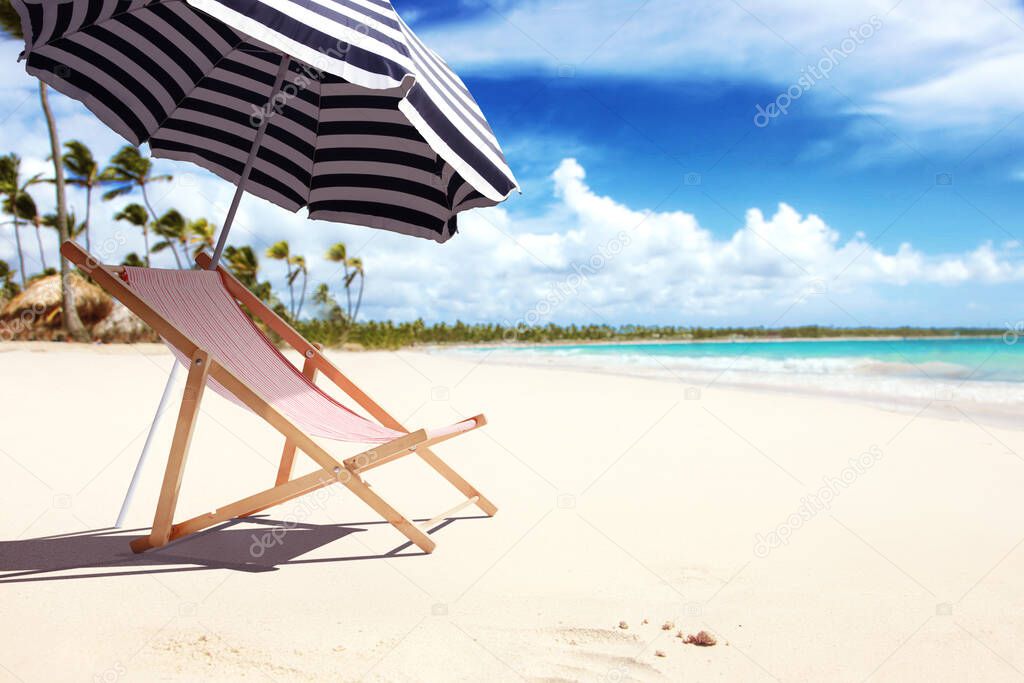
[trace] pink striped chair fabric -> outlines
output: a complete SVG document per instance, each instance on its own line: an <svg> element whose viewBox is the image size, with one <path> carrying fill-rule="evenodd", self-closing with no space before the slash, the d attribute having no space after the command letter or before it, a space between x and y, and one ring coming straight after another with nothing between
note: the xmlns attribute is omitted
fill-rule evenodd
<svg viewBox="0 0 1024 683"><path fill-rule="evenodd" d="M346 442L385 443L404 434L380 425L354 412L330 396L301 373L270 341L256 326L225 287L221 276L217 271L199 270L164 270L147 268L125 267L125 278L130 288L151 307L307 434ZM471 419L440 429L428 431L428 439L471 430L475 422ZM207 385L219 394L246 407L229 391L211 378ZM192 361L179 350L167 344L186 368Z"/></svg>

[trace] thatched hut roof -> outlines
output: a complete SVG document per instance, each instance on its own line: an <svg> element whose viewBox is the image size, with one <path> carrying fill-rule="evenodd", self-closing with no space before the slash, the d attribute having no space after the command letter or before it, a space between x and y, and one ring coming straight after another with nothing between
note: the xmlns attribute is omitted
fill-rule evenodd
<svg viewBox="0 0 1024 683"><path fill-rule="evenodd" d="M62 296L60 275L52 275L32 281L26 289L6 304L0 312L0 331L13 338L48 338L62 326L61 312ZM77 311L84 324L90 326L106 317L113 309L113 300L101 289L76 273L70 273L68 281L73 292Z"/></svg>
<svg viewBox="0 0 1024 683"><path fill-rule="evenodd" d="M119 302L115 302L113 309L109 315L93 327L92 332L93 339L105 342L128 343L143 341L157 341L159 336L140 318Z"/></svg>

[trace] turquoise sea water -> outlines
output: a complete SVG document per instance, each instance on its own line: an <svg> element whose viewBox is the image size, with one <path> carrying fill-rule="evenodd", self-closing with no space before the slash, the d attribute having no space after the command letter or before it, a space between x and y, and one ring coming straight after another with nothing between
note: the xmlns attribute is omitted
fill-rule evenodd
<svg viewBox="0 0 1024 683"><path fill-rule="evenodd" d="M583 359L595 362L647 362L656 365L659 360L677 367L711 370L728 370L801 374L846 374L902 376L921 379L954 379L976 381L1024 382L1024 338L1017 342L1011 338L914 339L698 342L690 343L640 343L536 346L503 349L504 353Z"/></svg>
<svg viewBox="0 0 1024 683"><path fill-rule="evenodd" d="M1024 338L997 338L829 340L787 341L753 341L515 346L468 349L464 353L487 354L490 362L539 365L667 379L697 386L728 385L841 395L878 402L917 405L941 403L947 406L987 406L999 412L1016 416L1024 406Z"/></svg>

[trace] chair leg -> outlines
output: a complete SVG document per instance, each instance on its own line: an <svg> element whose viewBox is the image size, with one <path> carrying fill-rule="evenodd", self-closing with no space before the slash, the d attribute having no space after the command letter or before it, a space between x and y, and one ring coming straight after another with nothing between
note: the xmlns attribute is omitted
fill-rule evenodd
<svg viewBox="0 0 1024 683"><path fill-rule="evenodd" d="M275 485L279 486L288 482L291 478L297 447L290 439L285 442L277 475L275 481Z"/></svg>
<svg viewBox="0 0 1024 683"><path fill-rule="evenodd" d="M313 459L324 470L337 476L342 483L416 545L425 552L430 553L436 545L430 538L376 494L354 473L339 462L270 405L251 388L220 365L211 361L211 376L226 389L283 435L293 441L297 448ZM420 430L405 435L385 444L377 446L372 450L385 454L390 450L401 451L425 440L425 432Z"/></svg>
<svg viewBox="0 0 1024 683"><path fill-rule="evenodd" d="M283 485L290 480L293 469L297 447L295 443L292 439L286 437L286 441L283 450L279 468L275 482L277 486ZM302 372L311 382L315 381L317 371L316 364L313 358L307 357L303 366Z"/></svg>
<svg viewBox="0 0 1024 683"><path fill-rule="evenodd" d="M234 502L219 508L215 511L203 514L173 525L170 540L176 540L232 519L250 516L262 510L282 504L337 482L336 478L320 470Z"/></svg>
<svg viewBox="0 0 1024 683"><path fill-rule="evenodd" d="M423 531L402 515L379 496L372 491L366 483L362 481L357 474L352 473L347 479L341 482L374 510L425 553L432 553L436 546L435 542Z"/></svg>
<svg viewBox="0 0 1024 683"><path fill-rule="evenodd" d="M131 542L132 550L137 553L153 548L166 545L171 535L173 519L191 441L210 369L209 355L198 349L193 355L176 426L158 503L150 535Z"/></svg>
<svg viewBox="0 0 1024 683"><path fill-rule="evenodd" d="M464 495L469 499L477 497L476 506L488 516L494 516L497 512L497 507L464 479L429 448L420 448L417 452L422 459Z"/></svg>

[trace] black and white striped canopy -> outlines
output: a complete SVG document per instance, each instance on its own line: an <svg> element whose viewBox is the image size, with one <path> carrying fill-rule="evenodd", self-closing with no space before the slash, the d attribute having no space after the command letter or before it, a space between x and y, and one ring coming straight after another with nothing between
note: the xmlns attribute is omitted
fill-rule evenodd
<svg viewBox="0 0 1024 683"><path fill-rule="evenodd" d="M388 0L12 0L22 19L26 41L27 71L67 95L80 100L104 122L134 145L148 142L154 156L193 162L231 182L238 183L263 116L269 120L246 190L294 212L307 205L310 218L365 225L444 242L456 232L456 214L470 208L496 205L518 187L493 133L465 84L401 19ZM284 54L292 58L280 92L273 89Z"/></svg>

